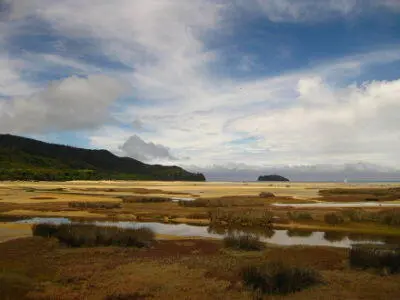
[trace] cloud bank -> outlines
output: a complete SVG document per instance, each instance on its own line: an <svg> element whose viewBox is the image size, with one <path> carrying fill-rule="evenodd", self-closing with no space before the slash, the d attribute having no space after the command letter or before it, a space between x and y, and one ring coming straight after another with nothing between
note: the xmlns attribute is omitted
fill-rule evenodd
<svg viewBox="0 0 400 300"><path fill-rule="evenodd" d="M209 1L198 0L138 1L134 0L98 1L6 0L1 18L0 39L5 48L0 51L0 131L22 134L61 134L73 131L85 136L87 147L106 148L117 154L126 155L151 163L162 162L209 170L214 165L228 166L233 162L255 167L265 166L314 165L353 165L358 162L400 168L399 152L400 148L399 114L400 73L392 68L400 64L399 39L387 32L389 27L379 16L398 17L400 6L398 1L386 0L377 1L363 0L336 1L292 0ZM365 25L362 20L373 15L378 16L375 22L387 31L355 31ZM328 50L322 47L326 43L332 43ZM348 40L339 40L344 35L348 35ZM376 39L375 45L366 42ZM313 40L307 36L313 31Z"/></svg>

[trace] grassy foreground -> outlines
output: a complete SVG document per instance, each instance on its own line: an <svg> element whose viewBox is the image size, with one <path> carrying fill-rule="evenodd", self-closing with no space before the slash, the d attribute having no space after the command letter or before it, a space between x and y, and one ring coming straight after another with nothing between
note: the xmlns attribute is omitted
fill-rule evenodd
<svg viewBox="0 0 400 300"><path fill-rule="evenodd" d="M3 299L237 299L253 299L257 293L250 288L256 279L267 293L272 286L286 292L287 284L281 285L276 276L292 276L289 274L301 274L301 281L291 281L296 291L301 284L300 291L283 295L274 295L275 299L398 299L400 292L400 275L383 276L377 271L350 268L348 260L349 255L348 250L320 247L268 247L263 250L242 252L223 248L222 242L206 240L158 241L150 248L110 247L80 248L69 248L58 243L56 239L34 237L14 240L0 244L0 294ZM258 299L270 299L267 294ZM278 265L283 261L289 268ZM279 267L270 268L271 263Z"/></svg>

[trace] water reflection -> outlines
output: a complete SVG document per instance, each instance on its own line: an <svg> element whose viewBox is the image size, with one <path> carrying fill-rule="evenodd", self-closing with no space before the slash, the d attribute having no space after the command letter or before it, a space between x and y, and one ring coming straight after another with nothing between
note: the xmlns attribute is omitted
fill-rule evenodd
<svg viewBox="0 0 400 300"><path fill-rule="evenodd" d="M294 229L289 229L287 232L287 236L290 237L309 237L311 236L313 232L309 231Z"/></svg>
<svg viewBox="0 0 400 300"><path fill-rule="evenodd" d="M344 240L347 236L347 233L343 232L342 232L329 231L324 233L324 239L331 242L340 242Z"/></svg>
<svg viewBox="0 0 400 300"><path fill-rule="evenodd" d="M123 228L131 228L146 227L150 228L159 234L190 237L205 237L221 239L229 234L253 234L259 236L262 241L274 244L283 245L300 245L323 246L329 246L347 248L354 244L361 243L372 243L383 244L389 241L395 242L395 238L390 238L383 236L376 236L356 234L350 234L343 232L315 232L303 230L273 230L261 228L226 227L213 225L209 226L196 226L184 224L168 224L152 222L130 222L126 221L122 222L93 221L89 223L99 226L115 226ZM17 221L17 223L48 223L55 224L78 223L67 218L33 218L24 220ZM395 243L399 243L399 238L397 238Z"/></svg>
<svg viewBox="0 0 400 300"><path fill-rule="evenodd" d="M275 234L275 230L270 229L266 228L257 227L251 228L240 226L228 226L230 227L223 226L216 224L211 224L208 228L208 232L214 234L224 235L237 234L251 234L256 235L263 238L270 238Z"/></svg>

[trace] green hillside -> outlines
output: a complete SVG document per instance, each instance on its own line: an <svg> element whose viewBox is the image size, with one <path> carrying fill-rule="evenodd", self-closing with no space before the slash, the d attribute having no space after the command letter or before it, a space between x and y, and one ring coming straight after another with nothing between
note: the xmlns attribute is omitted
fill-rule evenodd
<svg viewBox="0 0 400 300"><path fill-rule="evenodd" d="M199 173L191 173L179 167L173 166L149 165L128 157L119 157L106 150L92 150L48 143L23 137L6 134L0 136L0 180L98 180L102 179L139 180L173 180L196 181L205 181L204 175Z"/></svg>

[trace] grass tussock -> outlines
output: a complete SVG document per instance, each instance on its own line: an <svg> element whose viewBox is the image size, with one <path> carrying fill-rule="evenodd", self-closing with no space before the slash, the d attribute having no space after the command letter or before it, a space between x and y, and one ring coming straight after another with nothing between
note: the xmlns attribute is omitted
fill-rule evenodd
<svg viewBox="0 0 400 300"><path fill-rule="evenodd" d="M129 196L121 196L120 198L122 199L123 203L156 203L171 202L172 200L171 198L163 197L147 197Z"/></svg>
<svg viewBox="0 0 400 300"><path fill-rule="evenodd" d="M384 245L372 245L364 244L362 245L355 245L350 249L349 258L349 262L351 267L355 268L370 269L370 268L382 270L386 272L391 274L396 273L400 273L400 246L391 247Z"/></svg>
<svg viewBox="0 0 400 300"><path fill-rule="evenodd" d="M86 209L90 208L91 209L117 209L121 208L121 204L120 203L112 202L69 202L68 205L71 208L75 208Z"/></svg>
<svg viewBox="0 0 400 300"><path fill-rule="evenodd" d="M243 282L247 287L260 294L268 294L272 295L276 294L280 294L284 295L300 291L322 282L322 277L318 272L312 269L295 267L288 266L280 262L272 262L259 265L251 265L243 268L240 273Z"/></svg>
<svg viewBox="0 0 400 300"><path fill-rule="evenodd" d="M326 223L330 225L336 225L343 224L345 220L341 214L333 213L329 213L324 215L324 219L325 223Z"/></svg>
<svg viewBox="0 0 400 300"><path fill-rule="evenodd" d="M73 247L114 246L135 247L147 247L154 241L155 235L151 229L147 228L139 228L135 229L129 228L121 228L105 226L99 226L88 224L64 224L60 225L44 224L35 224L32 228L32 232L34 236L51 237L57 238L62 243L68 246Z"/></svg>
<svg viewBox="0 0 400 300"><path fill-rule="evenodd" d="M292 211L294 212L288 212L287 215L290 220L297 221L308 221L313 220L313 219L312 215L308 212L296 211Z"/></svg>
<svg viewBox="0 0 400 300"><path fill-rule="evenodd" d="M264 243L260 241L259 237L255 235L245 234L247 235L237 235L231 234L224 238L223 242L225 247L228 248L237 250L252 251L260 251L264 249L265 248L265 244Z"/></svg>
<svg viewBox="0 0 400 300"><path fill-rule="evenodd" d="M251 210L253 209L238 211L226 211L221 209L217 209L209 212L209 217L212 223L216 224L231 225L239 225L245 227L249 226L250 227L260 226L265 227L270 227L273 219L273 215L271 211L267 210Z"/></svg>

